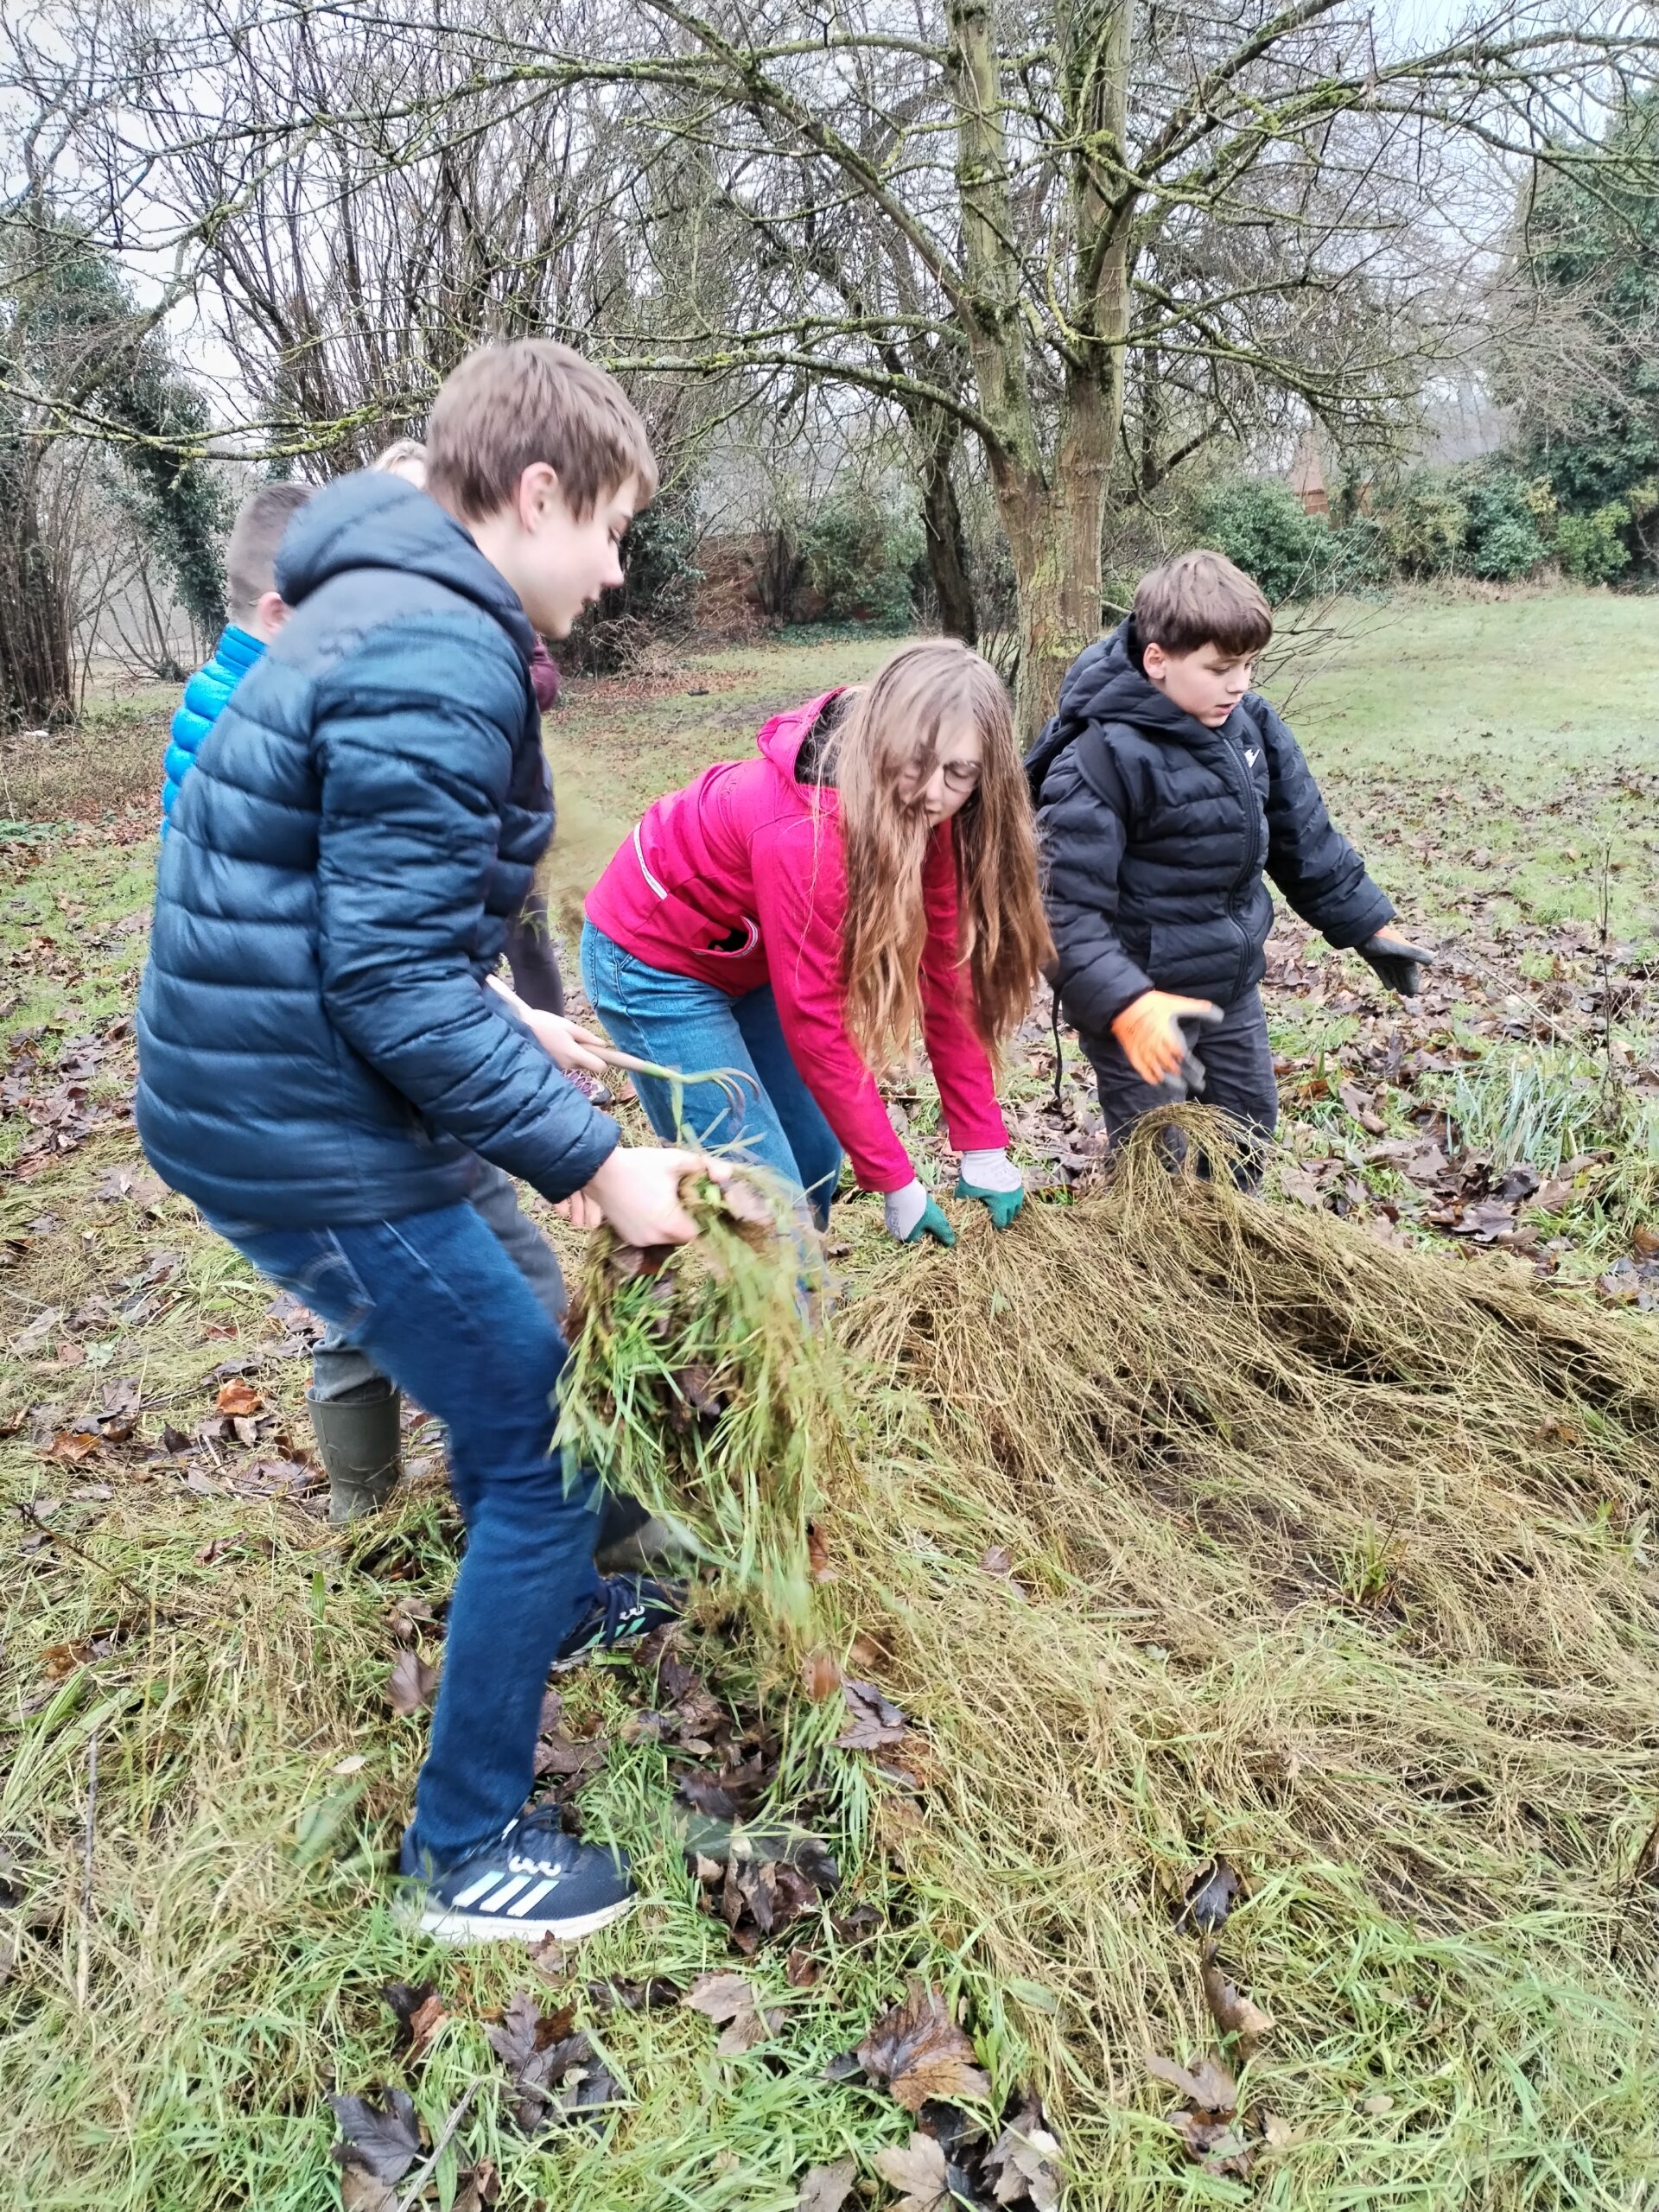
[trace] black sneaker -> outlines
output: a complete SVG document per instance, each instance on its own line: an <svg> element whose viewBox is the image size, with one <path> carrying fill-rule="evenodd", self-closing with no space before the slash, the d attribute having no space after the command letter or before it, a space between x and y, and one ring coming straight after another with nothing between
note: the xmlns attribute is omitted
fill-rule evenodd
<svg viewBox="0 0 1659 2212"><path fill-rule="evenodd" d="M563 1832L556 1807L542 1807L510 1821L497 1843L409 1889L393 1908L398 1918L441 1942L465 1944L502 1939L535 1942L549 1936L565 1941L578 1939L616 1921L631 1910L636 1897L626 1859L620 1853L581 1842Z"/></svg>
<svg viewBox="0 0 1659 2212"><path fill-rule="evenodd" d="M601 1596L561 1646L553 1664L556 1672L575 1667L592 1653L641 1639L680 1618L683 1604L683 1587L640 1574L622 1574L604 1579Z"/></svg>

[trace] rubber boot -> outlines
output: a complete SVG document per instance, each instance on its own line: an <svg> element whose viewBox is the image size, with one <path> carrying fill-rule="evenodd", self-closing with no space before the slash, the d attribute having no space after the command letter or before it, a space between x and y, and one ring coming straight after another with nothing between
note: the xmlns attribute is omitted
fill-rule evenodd
<svg viewBox="0 0 1659 2212"><path fill-rule="evenodd" d="M308 1392L308 1403L320 1456L329 1481L329 1524L341 1527L384 1505L401 1471L401 1397L393 1385L383 1380L363 1385L346 1396L320 1399L315 1391Z"/></svg>
<svg viewBox="0 0 1659 2212"><path fill-rule="evenodd" d="M594 1566L602 1575L642 1571L682 1556L666 1524L649 1516L635 1500L607 1491L603 1497L594 1548Z"/></svg>

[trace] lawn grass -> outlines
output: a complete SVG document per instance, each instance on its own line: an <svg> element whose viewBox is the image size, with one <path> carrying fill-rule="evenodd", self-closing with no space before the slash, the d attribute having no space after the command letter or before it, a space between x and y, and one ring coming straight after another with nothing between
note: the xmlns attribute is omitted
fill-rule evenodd
<svg viewBox="0 0 1659 2212"><path fill-rule="evenodd" d="M1637 1878L1659 1802L1659 1715L1630 1719L1659 1618L1645 1510L1541 1510L1535 1546L1575 1605L1605 1592L1605 1625L1570 1633L1548 1664L1534 1644L1480 1653L1398 1631L1378 1601L1433 1564L1433 1606L1459 1617L1445 1559L1396 1503L1327 1498L1328 1599L1284 1614L1273 1558L1297 1543L1257 1498L1248 1542L1230 1549L1188 1498L1102 1484L1084 1550L993 1459L962 1477L898 1374L868 1400L867 1463L882 1474L879 1512L843 1499L848 1558L891 1599L891 1688L942 1730L949 1716L926 1660L957 1639L950 1581L995 1543L1013 1546L1033 1602L992 1587L976 1758L1008 1761L1003 1830L947 1775L920 1834L856 1756L827 1751L828 1711L772 1696L785 1767L820 1778L812 1815L846 1873L833 1915L873 1904L875 1932L849 1942L823 1912L798 1932L820 1964L810 1989L785 1980L783 1947L734 1960L683 1860L663 1750L619 1732L645 1691L627 1665L597 1667L571 1694L575 1718L611 1738L583 1816L636 1851L648 1904L545 1983L523 1953L434 1954L391 1920L384 1888L424 1732L384 1702L397 1611L442 1604L456 1533L431 1456L394 1512L349 1539L232 1479L251 1455L162 1452L162 1424L190 1431L210 1412L223 1363L254 1360L270 1438L303 1446L305 1370L263 1286L171 1196L98 1194L138 1160L130 1126L114 1118L56 1160L29 1151L55 1062L128 1013L142 962L165 703L158 696L41 753L7 745L0 1038L41 1064L0 1105L3 1158L25 1168L0 1194L3 1361L3 1638L0 2091L13 2126L0 2202L54 2212L316 2212L340 2201L326 2092L406 2083L431 2132L482 2082L437 2184L448 2205L463 2152L499 2164L505 2204L597 2212L788 2212L807 2166L855 2157L874 2206L873 2155L907 2136L907 2117L875 2088L823 2075L915 1973L963 2004L1000 2098L1039 2072L1074 2133L1079 2206L1648 2209L1653 2199L1650 1894ZM1648 602L1564 594L1486 606L1406 601L1300 693L1293 717L1328 789L1406 911L1478 939L1500 982L1529 992L1554 919L1593 924L1592 838L1613 847L1615 925L1632 945L1653 931L1659 625ZM548 732L566 827L550 879L563 911L654 792L748 747L761 719L878 664L890 640L724 648L647 677L573 686ZM1294 2137L1246 2183L1183 2161L1129 2024L1191 2059L1211 2031L1154 1881L1224 1850L1252 1874L1229 1964L1282 2023L1246 2084ZM631 2102L603 2138L569 2129L528 2146L508 2129L483 2018L521 1987L577 2005ZM587 1986L734 1967L785 2017L769 2044L721 2060L708 2021L683 2008L598 2010ZM421 2069L400 2063L380 1985L434 1979L449 2018ZM129 1377L143 1401L137 1436L75 1464L48 1456ZM890 1298L903 1274L865 1200L846 1207L849 1287ZM1083 1924L1116 1993L1087 2018L1060 2014L1052 1983ZM1355 1017L1313 996L1274 1005L1281 1045L1327 1036L1336 1072ZM1054 1923L1051 1841L1082 1808L1073 1873L1090 1885L1078 1929ZM1340 1815L1313 1833L1284 1795L1308 1770L1332 1777ZM131 1071L122 1037L86 1083L92 1105L118 1107ZM1023 1757L1055 1712L1074 1731L1075 1774ZM1470 1535L1470 1618L1503 1548L1478 1524ZM1494 1081L1535 1044L1480 1038ZM1651 998L1627 1010L1625 1033L1651 1040ZM722 1684L753 1704L753 1679L734 1656ZM1078 1669L1098 1650L1112 1671L1092 1692ZM92 1742L99 1776L86 1881Z"/></svg>

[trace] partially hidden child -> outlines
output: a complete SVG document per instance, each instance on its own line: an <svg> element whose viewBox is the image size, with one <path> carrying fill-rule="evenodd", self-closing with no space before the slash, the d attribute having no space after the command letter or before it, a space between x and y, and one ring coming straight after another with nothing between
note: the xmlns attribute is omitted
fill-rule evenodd
<svg viewBox="0 0 1659 2212"><path fill-rule="evenodd" d="M558 1327L470 1198L479 1158L640 1245L690 1239L679 1180L702 1160L690 1150L621 1147L615 1119L594 1109L543 1046L486 984L551 829L531 664L536 630L557 639L620 573L620 543L657 479L645 428L616 384L564 347L530 339L469 356L441 388L429 420L427 489L370 471L326 486L293 520L276 563L286 620L222 709L175 798L161 855L154 930L138 1013L137 1130L150 1163L266 1275L304 1301L442 1422L467 1540L452 1597L429 1753L402 1848L400 1912L448 1941L581 1936L628 1910L634 1892L620 1855L564 1834L556 1808L525 1809L549 1669L673 1617L675 1593L639 1576L601 1580L594 1567L594 1484L570 1479L551 1448L564 1346Z"/></svg>
<svg viewBox="0 0 1659 2212"><path fill-rule="evenodd" d="M1220 554L1196 550L1164 563L1140 581L1128 620L1081 654L1065 679L1058 712L1027 758L1027 776L1037 804L1059 999L1094 1068L1108 1136L1116 1142L1141 1116L1194 1088L1250 1135L1240 1179L1255 1179L1278 1116L1277 1089L1260 988L1274 909L1267 879L1333 946L1357 950L1390 990L1413 996L1433 956L1388 933L1395 909L1332 819L1295 737L1252 683L1255 661L1273 635L1271 611L1255 583Z"/></svg>
<svg viewBox="0 0 1659 2212"><path fill-rule="evenodd" d="M638 1075L639 1098L659 1136L685 1128L762 1162L798 1189L822 1225L849 1154L860 1185L881 1196L886 1227L898 1241L954 1243L954 1231L889 1118L875 1077L923 1036L960 1170L956 1195L982 1203L998 1229L1013 1222L1024 1194L995 1093L998 1047L1026 1014L1049 945L1037 880L1034 835L1005 686L986 662L957 641L938 638L902 646L868 684L835 690L766 722L749 760L719 763L650 808L588 897L581 957L586 994L613 1039L642 1057L680 1069L738 1069L753 1081L740 1116L711 1083L675 1087Z"/></svg>

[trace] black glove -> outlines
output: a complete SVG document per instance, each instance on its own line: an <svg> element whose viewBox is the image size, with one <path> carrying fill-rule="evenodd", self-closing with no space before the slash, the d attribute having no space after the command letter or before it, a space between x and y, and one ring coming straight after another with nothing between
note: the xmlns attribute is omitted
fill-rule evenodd
<svg viewBox="0 0 1659 2212"><path fill-rule="evenodd" d="M1433 964L1433 954L1379 932L1356 947L1388 988L1408 999L1419 994L1421 969Z"/></svg>

